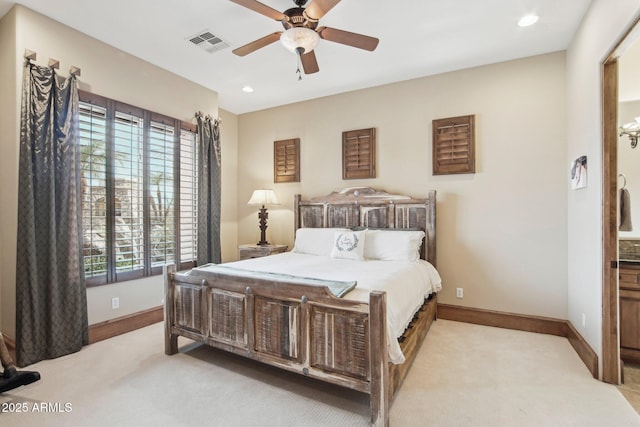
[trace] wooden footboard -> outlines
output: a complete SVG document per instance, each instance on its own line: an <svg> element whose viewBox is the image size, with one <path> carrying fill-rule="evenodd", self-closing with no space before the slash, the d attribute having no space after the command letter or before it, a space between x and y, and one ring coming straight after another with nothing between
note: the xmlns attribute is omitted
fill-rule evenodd
<svg viewBox="0 0 640 427"><path fill-rule="evenodd" d="M390 395L390 385L386 327L386 293L371 291L369 304L337 298L324 287L229 275L222 273L193 270L188 274L176 273L171 265L165 270L165 354L175 354L178 350L176 337L181 336L287 370L369 394L371 398L371 420L373 425L387 425Z"/></svg>

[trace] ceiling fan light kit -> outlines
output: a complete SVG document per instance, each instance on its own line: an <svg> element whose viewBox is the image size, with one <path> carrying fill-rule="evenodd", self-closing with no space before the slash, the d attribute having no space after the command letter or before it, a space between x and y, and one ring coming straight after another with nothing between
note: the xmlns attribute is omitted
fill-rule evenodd
<svg viewBox="0 0 640 427"><path fill-rule="evenodd" d="M239 56L244 56L270 44L279 39L285 48L298 55L305 74L311 74L319 71L318 64L313 50L321 39L370 51L374 51L379 42L377 38L328 27L318 27L319 20L342 0L312 0L307 7L303 7L309 0L293 0L297 7L281 12L255 0L229 0L233 2L275 20L280 21L285 30L273 33L233 50L233 53Z"/></svg>
<svg viewBox="0 0 640 427"><path fill-rule="evenodd" d="M320 37L316 31L303 27L293 27L283 32L280 38L280 40L284 47L291 52L298 53L298 48L303 48L302 54L306 54L312 51L318 43L320 39Z"/></svg>

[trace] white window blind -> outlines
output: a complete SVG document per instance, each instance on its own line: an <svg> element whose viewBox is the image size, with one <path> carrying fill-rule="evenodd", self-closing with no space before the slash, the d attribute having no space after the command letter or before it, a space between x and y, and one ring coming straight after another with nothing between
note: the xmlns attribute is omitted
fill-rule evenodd
<svg viewBox="0 0 640 427"><path fill-rule="evenodd" d="M196 173L197 163L196 132L182 129L180 136L180 211L179 222L180 228L179 239L180 255L181 263L186 263L195 262L197 258L197 186Z"/></svg>
<svg viewBox="0 0 640 427"><path fill-rule="evenodd" d="M81 170L81 190L82 198L81 203L83 230L83 251L85 271L85 277L91 277L105 275L107 267L106 188L106 130L107 124L106 109L99 106L81 103L80 107L79 128L79 135Z"/></svg>
<svg viewBox="0 0 640 427"><path fill-rule="evenodd" d="M174 127L151 121L148 152L149 164L149 193L150 227L151 261L152 267L175 262L175 221L174 160L174 156L176 145Z"/></svg>
<svg viewBox="0 0 640 427"><path fill-rule="evenodd" d="M112 217L114 221L114 251L116 274L144 269L145 265L144 250L144 194L143 171L143 143L144 119L130 114L115 111L112 165L114 190L115 194L112 213Z"/></svg>

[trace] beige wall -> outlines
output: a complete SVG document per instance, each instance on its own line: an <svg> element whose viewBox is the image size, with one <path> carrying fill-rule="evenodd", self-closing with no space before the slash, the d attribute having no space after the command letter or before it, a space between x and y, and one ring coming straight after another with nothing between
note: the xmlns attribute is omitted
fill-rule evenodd
<svg viewBox="0 0 640 427"><path fill-rule="evenodd" d="M223 208L221 214L221 234L222 262L234 261L237 260L238 233L237 220L237 201L238 155L237 149L238 127L238 116L220 108L218 112L221 120L221 127L222 163L222 170L221 175Z"/></svg>
<svg viewBox="0 0 640 427"><path fill-rule="evenodd" d="M588 155L588 187L582 190L570 191L567 198L568 208L568 304L569 319L598 355L602 372L602 238L602 115L601 100L602 86L601 75L602 63L640 14L640 6L636 0L594 0L574 38L567 52L567 160L583 155ZM582 321L584 315L584 327Z"/></svg>
<svg viewBox="0 0 640 427"><path fill-rule="evenodd" d="M15 34L14 40L2 38L3 57L6 43L14 56L1 64L14 68L12 73L2 75L12 77L11 86L21 88L23 53L26 48L38 53L37 63L46 64L49 57L61 60L60 74L65 75L72 64L81 68L80 88L186 121L192 121L197 110L214 116L218 115L218 94L125 53L21 6L16 6L2 22L2 34ZM15 261L18 142L18 132L2 126L2 155L0 162L3 178L2 186L4 207L1 216L0 228L2 255L0 267L2 294L2 330L13 337L15 330ZM89 324L95 323L160 305L162 298L162 278L157 276L147 279L91 288L87 290L88 300ZM229 137L222 139L222 155L230 172L224 171L222 222L225 239L223 252L227 257L235 252L235 222L237 201L235 187L236 133L233 115L225 114L231 126ZM15 118L19 107L19 95L7 101L3 100L3 107ZM120 297L120 309L111 310L111 299L114 295Z"/></svg>
<svg viewBox="0 0 640 427"><path fill-rule="evenodd" d="M437 241L438 267L445 284L438 300L443 303L565 319L567 315L567 268L566 216L567 178L565 118L565 57L562 52L540 56L443 74L246 114L239 115L238 208L239 243L253 243L259 236L255 208L246 205L253 189L262 187L273 188L282 204L269 210L268 241L292 245L293 239L293 195L318 196L343 187L365 185L423 197L431 188L438 191ZM431 120L467 114L476 114L477 174L433 176L431 172ZM343 131L370 127L377 128L377 179L347 181L341 180L341 135ZM273 140L301 138L301 183L273 184ZM464 287L464 299L455 299L455 287Z"/></svg>

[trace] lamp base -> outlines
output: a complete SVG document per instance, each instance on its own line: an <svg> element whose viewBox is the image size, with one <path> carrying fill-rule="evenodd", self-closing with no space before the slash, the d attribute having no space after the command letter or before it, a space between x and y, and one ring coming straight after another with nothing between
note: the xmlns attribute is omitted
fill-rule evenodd
<svg viewBox="0 0 640 427"><path fill-rule="evenodd" d="M256 245L263 246L269 245L269 243L266 239L266 234L268 214L267 210L264 205L263 205L258 214L261 233L260 240Z"/></svg>

